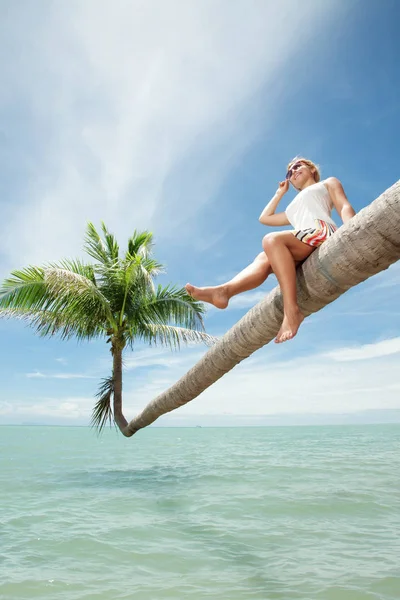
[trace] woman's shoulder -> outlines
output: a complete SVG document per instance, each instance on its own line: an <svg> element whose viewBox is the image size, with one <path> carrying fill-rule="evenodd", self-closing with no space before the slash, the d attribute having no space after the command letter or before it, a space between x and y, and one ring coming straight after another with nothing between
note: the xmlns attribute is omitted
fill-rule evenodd
<svg viewBox="0 0 400 600"><path fill-rule="evenodd" d="M322 182L324 185L326 190L327 190L330 200L331 207L335 206L334 205L334 200L337 195L340 191L344 191L341 183L339 179L335 177L329 177Z"/></svg>
<svg viewBox="0 0 400 600"><path fill-rule="evenodd" d="M337 186L341 186L341 183L339 179L335 177L329 177L321 181L328 189L329 191L329 188L337 188Z"/></svg>

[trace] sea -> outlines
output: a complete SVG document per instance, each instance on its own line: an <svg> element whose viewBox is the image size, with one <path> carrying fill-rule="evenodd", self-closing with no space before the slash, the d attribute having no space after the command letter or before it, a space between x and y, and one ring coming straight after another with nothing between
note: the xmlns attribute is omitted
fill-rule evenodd
<svg viewBox="0 0 400 600"><path fill-rule="evenodd" d="M0 426L0 600L122 600L207 599L220 600L400 600L400 425L341 426L217 428L175 428L149 427L128 440L112 429L99 436L89 427Z"/></svg>

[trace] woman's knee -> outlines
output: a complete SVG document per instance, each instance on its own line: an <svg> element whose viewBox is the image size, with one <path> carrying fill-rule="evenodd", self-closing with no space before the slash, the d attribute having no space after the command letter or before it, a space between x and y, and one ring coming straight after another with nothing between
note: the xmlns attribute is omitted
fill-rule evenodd
<svg viewBox="0 0 400 600"><path fill-rule="evenodd" d="M271 233L264 236L262 243L263 248L265 252L272 246L277 245L275 244L280 242L279 241L277 233Z"/></svg>
<svg viewBox="0 0 400 600"><path fill-rule="evenodd" d="M254 262L265 264L266 264L269 262L266 253L263 251L259 253L254 260Z"/></svg>

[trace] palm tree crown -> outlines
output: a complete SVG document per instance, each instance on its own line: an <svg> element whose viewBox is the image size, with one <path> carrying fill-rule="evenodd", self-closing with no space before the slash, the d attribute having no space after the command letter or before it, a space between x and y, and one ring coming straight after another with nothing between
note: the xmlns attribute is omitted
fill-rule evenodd
<svg viewBox="0 0 400 600"><path fill-rule="evenodd" d="M152 256L152 232L135 232L129 240L126 252L122 254L115 238L102 222L102 236L90 222L87 229L84 248L95 261L93 265L77 260L65 260L40 267L32 266L12 272L10 277L5 280L0 291L0 316L16 317L28 321L41 336L60 335L62 339L77 338L81 340L104 338L110 343L113 357L113 374L101 383L96 404L93 411L92 422L100 431L107 422L114 420L124 434L126 421L122 413L122 352L127 346L133 348L134 340L141 340L147 343L160 343L177 349L181 342L204 342L211 345L213 338L205 333L202 318L204 307L189 296L184 288L155 286L154 279L164 268Z"/></svg>

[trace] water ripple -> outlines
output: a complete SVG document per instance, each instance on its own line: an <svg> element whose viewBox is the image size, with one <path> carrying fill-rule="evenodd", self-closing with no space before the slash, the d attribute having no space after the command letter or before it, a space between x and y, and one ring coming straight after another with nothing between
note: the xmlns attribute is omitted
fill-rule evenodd
<svg viewBox="0 0 400 600"><path fill-rule="evenodd" d="M1 428L0 449L0 569L0 597L4 600L46 599L59 600L181 599L338 600L400 600L400 497L398 481L400 462L400 427L396 426L374 427L290 428L146 430L136 439L127 441L110 432L98 439L86 428Z"/></svg>

